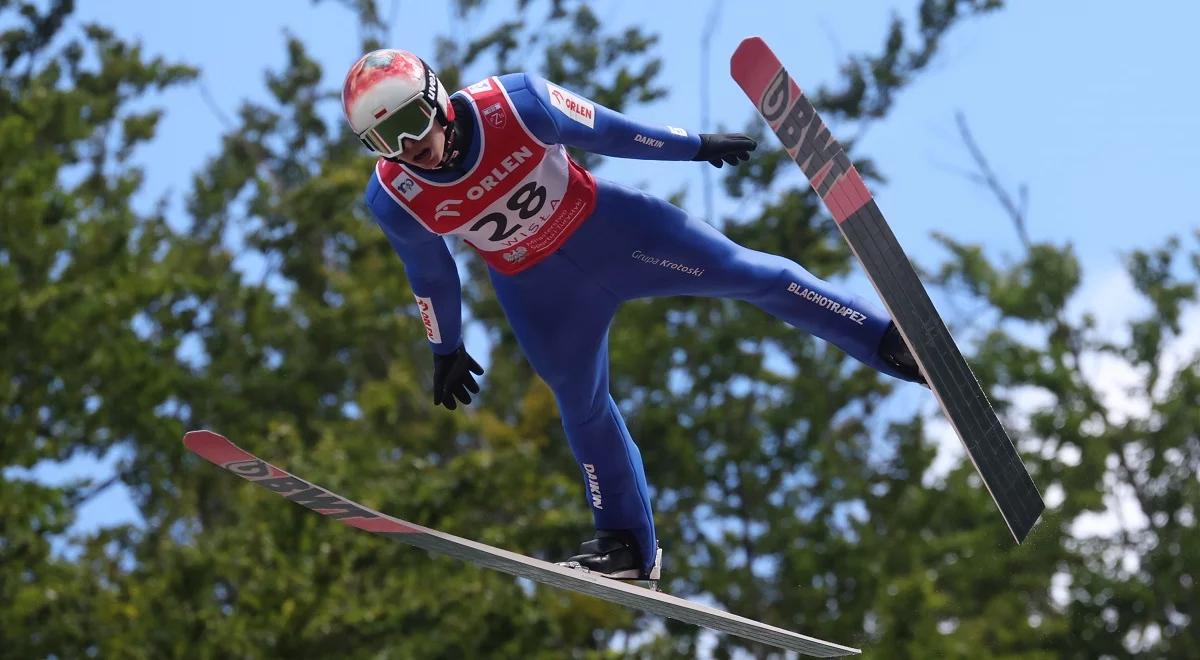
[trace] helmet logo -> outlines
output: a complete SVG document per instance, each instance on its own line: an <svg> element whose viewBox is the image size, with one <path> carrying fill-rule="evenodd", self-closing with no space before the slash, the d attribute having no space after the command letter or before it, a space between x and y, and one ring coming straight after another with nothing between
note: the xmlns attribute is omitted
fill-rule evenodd
<svg viewBox="0 0 1200 660"><path fill-rule="evenodd" d="M386 68L391 65L398 54L394 51L390 50L379 50L369 53L363 60L363 69L380 68Z"/></svg>

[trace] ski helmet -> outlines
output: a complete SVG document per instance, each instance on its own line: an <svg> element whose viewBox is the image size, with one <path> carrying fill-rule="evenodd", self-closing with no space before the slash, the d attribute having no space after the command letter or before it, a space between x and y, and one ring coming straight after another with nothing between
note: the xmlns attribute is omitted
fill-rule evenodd
<svg viewBox="0 0 1200 660"><path fill-rule="evenodd" d="M427 136L435 120L445 129L449 128L454 112L447 93L434 72L422 59L406 51L395 49L381 49L363 55L350 69L345 79L342 96L344 114L353 131L367 147L387 158L396 158L403 151L403 139L419 140Z"/></svg>

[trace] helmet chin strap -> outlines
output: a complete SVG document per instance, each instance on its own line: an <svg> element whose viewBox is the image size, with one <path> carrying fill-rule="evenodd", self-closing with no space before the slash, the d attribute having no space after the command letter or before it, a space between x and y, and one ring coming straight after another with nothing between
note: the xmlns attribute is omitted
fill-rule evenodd
<svg viewBox="0 0 1200 660"><path fill-rule="evenodd" d="M448 121L444 128L445 136L443 158L438 168L455 168L462 162L470 146L470 132L460 128L461 118L457 117L458 113L455 105L456 99L452 99L448 105L449 113Z"/></svg>
<svg viewBox="0 0 1200 660"><path fill-rule="evenodd" d="M463 152L458 148L457 141L457 131L455 126L452 122L444 133L445 136L443 150L443 157L438 166L439 169L457 165L462 159Z"/></svg>

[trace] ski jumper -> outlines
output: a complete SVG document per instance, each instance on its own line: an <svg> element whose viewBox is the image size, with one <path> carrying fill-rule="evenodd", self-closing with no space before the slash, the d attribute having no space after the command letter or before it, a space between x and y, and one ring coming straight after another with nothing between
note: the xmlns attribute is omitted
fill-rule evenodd
<svg viewBox="0 0 1200 660"><path fill-rule="evenodd" d="M609 391L607 335L611 321L622 302L651 296L694 295L744 300L803 331L825 339L876 370L900 377L877 353L890 319L882 310L817 278L791 260L741 247L710 226L663 200L594 176L570 159L564 145L603 155L638 159L689 160L699 151L699 137L678 127L643 125L532 74L518 73L485 79L453 95L464 106L471 143L461 169L430 171L380 159L366 189L366 201L405 266L433 352L448 355L461 345L461 293L458 271L442 235L459 235L485 259L495 291L524 354L555 395L566 434L576 459L597 530L630 530L637 540L646 571L654 562L656 543L650 498L641 456Z"/></svg>

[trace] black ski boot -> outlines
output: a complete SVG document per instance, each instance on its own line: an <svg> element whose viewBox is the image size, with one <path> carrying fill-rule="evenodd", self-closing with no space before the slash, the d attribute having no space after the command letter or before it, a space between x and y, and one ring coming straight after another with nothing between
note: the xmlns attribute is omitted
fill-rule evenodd
<svg viewBox="0 0 1200 660"><path fill-rule="evenodd" d="M598 530L594 538L581 544L579 553L558 565L569 568L581 569L600 574L613 579L638 580L657 582L660 575L662 553L661 548L657 549L654 565L649 572L643 572L641 565L641 557L636 540L631 532L623 530Z"/></svg>
<svg viewBox="0 0 1200 660"><path fill-rule="evenodd" d="M884 335L879 348L879 356L900 373L905 380L929 386L918 366L916 361L893 321L889 326Z"/></svg>

